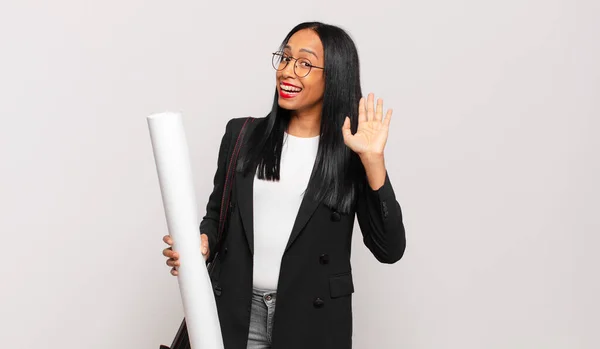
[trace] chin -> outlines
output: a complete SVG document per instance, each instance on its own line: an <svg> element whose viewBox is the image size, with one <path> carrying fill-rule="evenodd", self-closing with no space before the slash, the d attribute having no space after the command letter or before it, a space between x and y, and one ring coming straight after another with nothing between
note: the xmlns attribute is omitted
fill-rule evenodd
<svg viewBox="0 0 600 349"><path fill-rule="evenodd" d="M280 97L279 96L278 103L279 107L280 107L287 110L294 110L296 109L295 106L296 103L289 101Z"/></svg>

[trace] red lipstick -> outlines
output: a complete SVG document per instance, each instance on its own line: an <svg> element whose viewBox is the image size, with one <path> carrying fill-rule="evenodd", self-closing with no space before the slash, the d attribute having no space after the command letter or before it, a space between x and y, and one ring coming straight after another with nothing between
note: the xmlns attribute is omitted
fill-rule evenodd
<svg viewBox="0 0 600 349"><path fill-rule="evenodd" d="M290 94L280 89L279 92L280 97L287 99L295 97L299 94L298 93Z"/></svg>
<svg viewBox="0 0 600 349"><path fill-rule="evenodd" d="M282 81L281 84L288 86L289 86L297 88L301 88L301 87L285 82Z"/></svg>
<svg viewBox="0 0 600 349"><path fill-rule="evenodd" d="M288 99L296 97L299 93L300 92L295 92L291 93L283 90L280 86L278 86L279 94L280 97L286 99ZM285 82L282 81L281 84L282 85L288 86L296 88L302 89L301 87Z"/></svg>

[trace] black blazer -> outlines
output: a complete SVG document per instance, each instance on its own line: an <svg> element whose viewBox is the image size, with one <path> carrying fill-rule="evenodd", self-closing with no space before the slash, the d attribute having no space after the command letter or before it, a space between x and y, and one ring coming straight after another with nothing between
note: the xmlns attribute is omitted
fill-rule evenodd
<svg viewBox="0 0 600 349"><path fill-rule="evenodd" d="M354 290L350 261L353 226L356 213L364 242L376 259L383 263L396 263L403 255L406 243L401 211L387 173L385 183L378 191L373 191L367 183L363 192L359 194L356 211L349 214L341 214L305 196L302 202L282 259L277 289L277 301L273 324L272 349L350 349L352 345L352 294ZM211 274L211 281L214 291L225 349L246 349L249 329L253 280L253 175L244 176L238 171L234 183L230 206L230 216L219 256L214 262L214 269ZM206 208L206 213L200 225L200 232L208 235L211 252L210 262L214 256L218 222L227 165L237 136L246 118L234 118L229 121L220 146L217 171L214 177L214 188ZM259 118L248 124L246 139L256 126L267 118Z"/></svg>

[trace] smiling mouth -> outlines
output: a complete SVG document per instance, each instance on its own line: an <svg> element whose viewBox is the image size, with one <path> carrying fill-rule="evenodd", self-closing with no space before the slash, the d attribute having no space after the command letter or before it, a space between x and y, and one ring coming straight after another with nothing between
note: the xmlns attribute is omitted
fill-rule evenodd
<svg viewBox="0 0 600 349"><path fill-rule="evenodd" d="M293 96L294 95L296 95L302 91L302 88L297 87L288 85L281 83L280 84L280 89L282 93Z"/></svg>

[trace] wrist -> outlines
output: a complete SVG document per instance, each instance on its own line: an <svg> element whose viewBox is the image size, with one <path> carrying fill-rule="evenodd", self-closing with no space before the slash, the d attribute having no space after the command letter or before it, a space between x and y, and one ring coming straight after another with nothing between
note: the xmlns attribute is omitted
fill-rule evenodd
<svg viewBox="0 0 600 349"><path fill-rule="evenodd" d="M367 153L365 154L359 154L359 157L362 163L366 166L376 166L384 164L384 158L383 153Z"/></svg>
<svg viewBox="0 0 600 349"><path fill-rule="evenodd" d="M375 156L371 155L367 157L361 157L361 160L365 169L366 174L368 183L372 190L377 190L382 187L385 182L386 172L385 162L383 156Z"/></svg>

